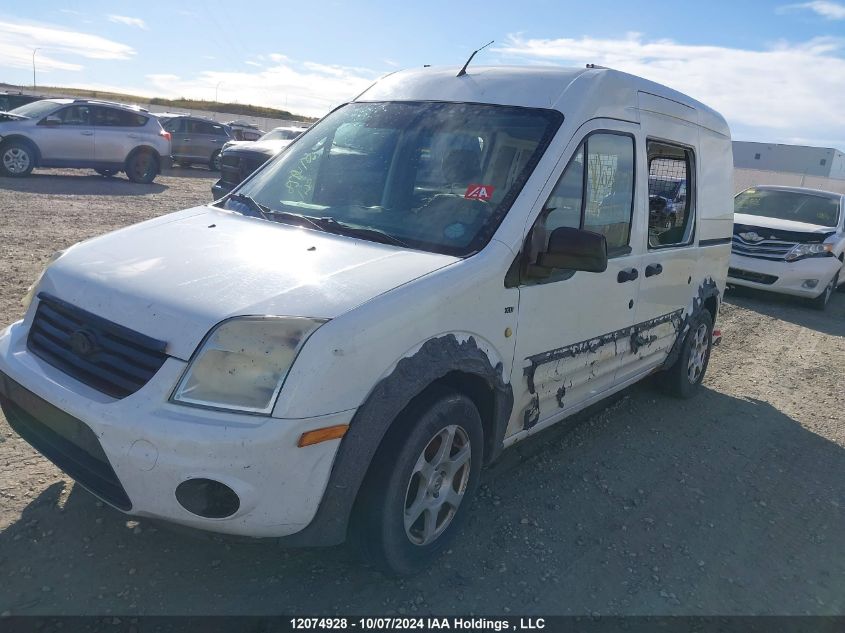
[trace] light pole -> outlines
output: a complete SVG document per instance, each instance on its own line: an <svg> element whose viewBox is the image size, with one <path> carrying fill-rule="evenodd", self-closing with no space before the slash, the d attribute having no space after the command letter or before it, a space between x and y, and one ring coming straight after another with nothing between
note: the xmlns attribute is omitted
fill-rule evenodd
<svg viewBox="0 0 845 633"><path fill-rule="evenodd" d="M218 93L219 87L222 82L223 81L219 81L216 85L215 90L215 103L219 102L218 101Z"/></svg>
<svg viewBox="0 0 845 633"><path fill-rule="evenodd" d="M33 91L37 90L36 89L36 75L35 58L36 52L41 49L39 48L34 48L33 51L32 56L33 78Z"/></svg>

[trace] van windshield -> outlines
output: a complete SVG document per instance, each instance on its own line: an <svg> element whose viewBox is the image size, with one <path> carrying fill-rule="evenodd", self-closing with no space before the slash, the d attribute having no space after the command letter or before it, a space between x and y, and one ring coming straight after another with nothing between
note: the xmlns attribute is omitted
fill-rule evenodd
<svg viewBox="0 0 845 633"><path fill-rule="evenodd" d="M735 213L767 217L806 223L828 227L837 227L840 210L839 197L781 190L749 189L736 196L735 201Z"/></svg>
<svg viewBox="0 0 845 633"><path fill-rule="evenodd" d="M466 256L483 247L501 222L563 119L557 111L493 105L432 102L392 102L384 103L354 103L343 106L304 133L299 140L225 201L225 208L256 215L288 222L293 214L309 217L312 227L439 253Z"/></svg>

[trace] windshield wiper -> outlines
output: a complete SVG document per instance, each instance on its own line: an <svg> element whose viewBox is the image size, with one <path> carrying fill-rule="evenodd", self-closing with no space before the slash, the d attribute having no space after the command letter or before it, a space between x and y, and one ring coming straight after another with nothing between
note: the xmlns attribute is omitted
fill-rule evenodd
<svg viewBox="0 0 845 633"><path fill-rule="evenodd" d="M232 199L245 204L255 211L259 213L262 218L272 221L293 222L310 226L320 231L354 236L378 242L410 248L408 244L391 234L372 228L356 226L340 221L333 217L314 217L306 215L273 209L256 201L249 195L242 193L230 194L227 200Z"/></svg>
<svg viewBox="0 0 845 633"><path fill-rule="evenodd" d="M333 217L322 217L311 219L324 230L372 240L377 242L401 246L407 248L411 248L408 244L393 235L377 229L353 225L340 221Z"/></svg>
<svg viewBox="0 0 845 633"><path fill-rule="evenodd" d="M273 210L266 206L259 203L250 196L243 193L233 193L225 200L233 200L244 203L254 211L258 212L264 219L269 219L267 215L273 212Z"/></svg>
<svg viewBox="0 0 845 633"><path fill-rule="evenodd" d="M320 225L316 218L300 214L285 211L277 210L257 202L253 197L243 193L236 193L231 195L227 199L232 199L244 203L252 209L258 212L262 218L271 221L294 222L301 225L304 224L312 227L320 231L327 231L327 229Z"/></svg>
<svg viewBox="0 0 845 633"><path fill-rule="evenodd" d="M272 209L266 210L267 219L274 221L291 221L310 226L320 231L326 232L325 228L319 224L318 219L310 216L284 211Z"/></svg>

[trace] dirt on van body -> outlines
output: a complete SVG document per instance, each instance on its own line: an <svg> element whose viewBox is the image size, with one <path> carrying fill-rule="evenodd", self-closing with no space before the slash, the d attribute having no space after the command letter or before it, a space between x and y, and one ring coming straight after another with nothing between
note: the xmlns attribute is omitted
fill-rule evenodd
<svg viewBox="0 0 845 633"><path fill-rule="evenodd" d="M729 294L718 323L725 339L713 356L702 392L692 401L673 400L646 383L633 387L601 409L577 417L507 451L500 462L485 473L466 528L446 554L421 575L396 582L362 566L346 548L285 550L273 542L240 542L211 535L178 532L150 521L131 518L98 502L15 435L0 415L0 613L14 614L564 614L845 614L845 439L842 396L845 389L845 294L836 294L827 312L816 312L798 301L747 292ZM21 298L51 253L83 239L161 214L209 201L213 175L202 169L176 169L147 186L66 170L44 170L27 179L0 179L0 323L7 324L22 316Z"/></svg>

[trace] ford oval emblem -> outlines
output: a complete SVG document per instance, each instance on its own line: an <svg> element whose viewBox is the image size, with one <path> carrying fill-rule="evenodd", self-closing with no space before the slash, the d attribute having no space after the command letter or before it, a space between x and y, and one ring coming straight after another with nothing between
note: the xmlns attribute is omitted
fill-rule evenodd
<svg viewBox="0 0 845 633"><path fill-rule="evenodd" d="M76 330L71 335L69 341L69 347L78 357L85 357L89 356L96 351L97 347L95 338L91 333L84 330Z"/></svg>

